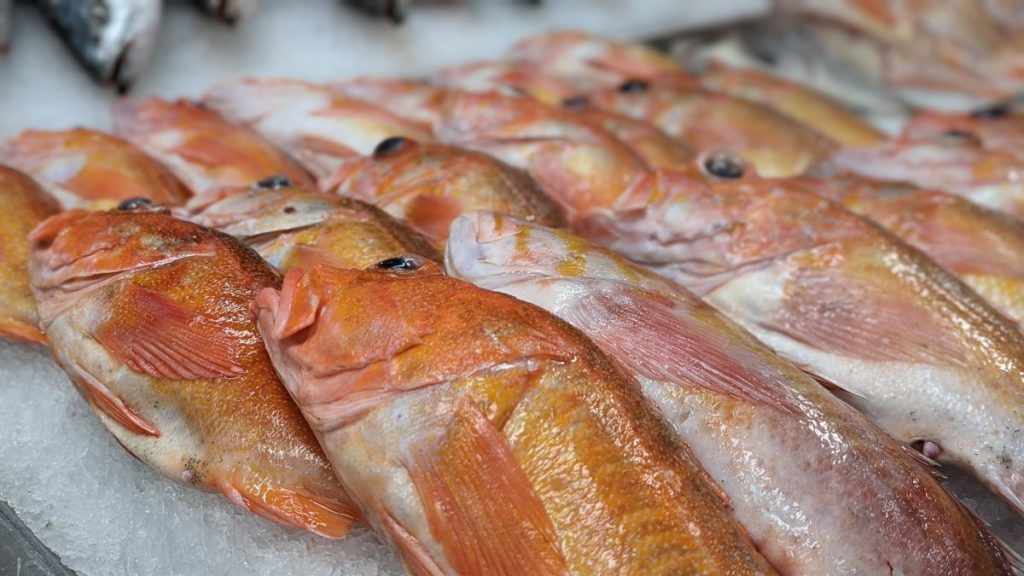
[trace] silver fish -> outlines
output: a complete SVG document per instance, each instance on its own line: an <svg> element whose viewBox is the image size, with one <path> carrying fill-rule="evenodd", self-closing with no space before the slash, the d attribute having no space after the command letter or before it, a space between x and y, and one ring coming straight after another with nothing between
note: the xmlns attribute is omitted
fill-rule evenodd
<svg viewBox="0 0 1024 576"><path fill-rule="evenodd" d="M40 0L37 4L58 30L75 55L83 65L98 81L115 85L122 91L126 91L148 62L154 45L162 9L161 0Z"/></svg>

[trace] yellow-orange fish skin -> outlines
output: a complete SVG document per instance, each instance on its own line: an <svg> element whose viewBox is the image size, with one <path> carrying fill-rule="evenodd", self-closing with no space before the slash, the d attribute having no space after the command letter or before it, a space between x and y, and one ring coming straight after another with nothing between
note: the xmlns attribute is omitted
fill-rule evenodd
<svg viewBox="0 0 1024 576"><path fill-rule="evenodd" d="M531 305L442 276L432 266L411 272L337 270L319 267L307 274L290 272L281 291L263 290L256 303L261 329L278 370L319 437L340 476L376 526L399 549L413 573L522 574L609 573L761 574L773 572L733 521L699 467L691 462L640 394L639 387L578 332Z"/></svg>
<svg viewBox="0 0 1024 576"><path fill-rule="evenodd" d="M215 111L183 100L165 101L153 97L138 101L122 101L114 106L113 119L116 132L168 166L197 196L210 193L221 187L248 186L267 177L276 175L285 176L298 186L312 186L312 179L300 166L248 127L232 124Z"/></svg>
<svg viewBox="0 0 1024 576"><path fill-rule="evenodd" d="M45 337L39 327L39 320L34 299L29 284L28 263L31 249L28 234L36 224L59 210L58 206L39 185L29 177L11 168L0 166L0 204L3 208L0 212L0 337L35 343L45 343Z"/></svg>
<svg viewBox="0 0 1024 576"><path fill-rule="evenodd" d="M168 206L183 204L189 198L189 192L167 169L122 138L92 130L80 128L56 132L26 131L0 144L0 162L8 164L34 177L66 208L108 209L122 201L131 198L147 198Z"/></svg>
<svg viewBox="0 0 1024 576"><path fill-rule="evenodd" d="M439 262L440 255L427 238L414 231L405 223L389 215L377 207L355 199L322 193L310 188L289 187L278 189L242 189L225 192L222 198L198 209L188 216L189 220L235 236L249 244L270 264L282 272L296 266L308 269L319 263L330 263L336 266L363 269L386 259L408 254L418 255Z"/></svg>
<svg viewBox="0 0 1024 576"><path fill-rule="evenodd" d="M305 422L276 375L260 339L248 307L258 291L279 282L278 276L254 252L227 236L157 211L116 211L91 213L72 211L50 218L33 231L32 283L54 355L116 439L135 456L171 478L199 488L221 492L232 501L270 519L332 537L344 536L358 515Z"/></svg>
<svg viewBox="0 0 1024 576"><path fill-rule="evenodd" d="M462 213L477 209L489 209L518 216L557 227L565 225L564 212L547 195L528 174L482 153L451 146L418 143L410 140L402 143L393 150L375 154L340 170L332 186L333 192L375 204L392 215L405 221L441 246L445 241L451 221Z"/></svg>

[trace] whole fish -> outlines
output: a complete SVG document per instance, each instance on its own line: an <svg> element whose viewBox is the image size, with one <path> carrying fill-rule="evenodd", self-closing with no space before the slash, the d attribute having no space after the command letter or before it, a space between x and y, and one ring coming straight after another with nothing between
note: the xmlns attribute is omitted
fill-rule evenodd
<svg viewBox="0 0 1024 576"><path fill-rule="evenodd" d="M649 171L648 166L636 151L607 131L584 118L575 110L562 110L548 106L531 98L493 94L458 93L453 96L437 129L438 139L482 151L529 173L538 183L565 211L570 222L581 212L595 205L610 206L622 200L625 192L646 176ZM619 202L617 209L626 207Z"/></svg>
<svg viewBox="0 0 1024 576"><path fill-rule="evenodd" d="M0 308L0 338L44 344L46 340L39 327L39 319L29 283L28 265L31 247L28 238L29 233L40 221L58 212L59 207L31 178L11 168L0 166L0 215Z"/></svg>
<svg viewBox="0 0 1024 576"><path fill-rule="evenodd" d="M367 272L317 267L307 274L292 269L281 288L262 291L254 304L261 331L275 365L320 440L339 475L378 532L397 549L412 574L577 574L595 571L622 574L773 574L740 526L735 523L703 471L643 398L639 386L579 332L535 306L441 275L438 268L413 258L394 258Z"/></svg>
<svg viewBox="0 0 1024 576"><path fill-rule="evenodd" d="M443 246L452 220L464 212L479 209L491 209L558 227L566 224L563 212L538 186L529 175L485 154L450 146L417 143L407 139L388 139L381 144L373 155L345 167L338 175L338 181L330 187L336 193L372 203L398 218L404 219L414 228L433 240L439 246Z"/></svg>
<svg viewBox="0 0 1024 576"><path fill-rule="evenodd" d="M66 208L106 209L130 198L147 198L161 204L176 205L184 203L190 194L170 171L121 138L89 129L73 129L53 132L26 131L0 144L0 163L6 163L29 174L42 184Z"/></svg>
<svg viewBox="0 0 1024 576"><path fill-rule="evenodd" d="M172 102L152 98L138 101L122 100L115 105L113 111L113 124L116 132L168 167L197 195L205 195L223 187L246 187L269 176L282 175L297 185L306 186L314 183L302 168L250 128L229 122L215 111L183 100Z"/></svg>
<svg viewBox="0 0 1024 576"><path fill-rule="evenodd" d="M278 177L264 181L251 189L225 190L221 197L196 210L187 217L190 221L227 233L249 244L272 266L283 272L296 266L308 269L319 263L362 269L396 255L414 254L439 262L440 256L427 239L412 230L404 223L373 206L357 200L318 192L314 189L293 186Z"/></svg>
<svg viewBox="0 0 1024 576"><path fill-rule="evenodd" d="M543 307L581 330L639 381L644 392L729 498L734 515L747 529L761 553L783 574L1011 574L1010 559L991 539L983 522L971 516L906 449L869 423L862 416L692 294L613 253L577 237L488 211L461 216L453 225L446 253L447 274Z"/></svg>
<svg viewBox="0 0 1024 576"><path fill-rule="evenodd" d="M651 268L690 289L732 318L785 358L833 386L848 392L849 401L894 438L915 445L929 458L963 467L1024 514L1024 336L1017 327L932 261L868 221L827 200L785 181L773 181L722 166L737 161L714 156L703 159L692 172L657 172L642 186L651 200L646 208L623 213L594 209L576 228L589 238Z"/></svg>
<svg viewBox="0 0 1024 576"><path fill-rule="evenodd" d="M755 167L760 175L766 177L780 177L797 175L829 157L837 148L836 143L824 135L764 106L726 95L699 90L683 90L676 87L637 81L629 81L616 88L585 95L588 105L648 121L699 152L734 151Z"/></svg>
<svg viewBox="0 0 1024 576"><path fill-rule="evenodd" d="M921 251L975 291L990 305L1022 328L1024 321L1024 224L1007 216L972 203L960 197L901 184L881 182L852 177L834 177L825 179L801 179L800 184L820 195L833 200L881 225L907 243Z"/></svg>
<svg viewBox="0 0 1024 576"><path fill-rule="evenodd" d="M346 96L363 100L384 108L405 119L419 123L421 130L430 133L441 114L449 89L418 80L369 77L356 78L327 84L329 89Z"/></svg>
<svg viewBox="0 0 1024 576"><path fill-rule="evenodd" d="M395 24L400 24L405 20L410 6L410 0L346 0L346 3L350 6L373 16L386 17Z"/></svg>
<svg viewBox="0 0 1024 576"><path fill-rule="evenodd" d="M778 76L754 69L729 68L721 65L709 65L699 77L703 86L709 90L748 100L775 110L811 128L844 146L859 146L873 144L885 140L885 134L837 102L814 90Z"/></svg>
<svg viewBox="0 0 1024 576"><path fill-rule="evenodd" d="M966 133L950 133L937 139L916 141L892 140L874 146L862 148L849 148L838 151L813 172L817 175L826 175L845 171L856 175L879 180L900 181L961 196L977 204L1009 215L1019 220L1024 220L1024 160L1004 152L983 148L976 137Z"/></svg>
<svg viewBox="0 0 1024 576"><path fill-rule="evenodd" d="M946 113L930 110L923 111L907 121L902 130L901 137L909 141L934 140L944 138L955 138L961 133L976 137L984 148L1019 157L1024 156L1024 115L1013 112L1010 106L1004 104L983 108L971 113Z"/></svg>
<svg viewBox="0 0 1024 576"><path fill-rule="evenodd" d="M234 24L243 19L251 15L256 10L259 5L259 0L196 0L202 9L211 15L230 24Z"/></svg>
<svg viewBox="0 0 1024 576"><path fill-rule="evenodd" d="M121 92L126 91L148 63L155 41L161 17L162 5L161 0L87 0L71 2L64 0L40 0L35 3L43 12L56 28L76 57L93 77L103 83L116 85Z"/></svg>
<svg viewBox="0 0 1024 576"><path fill-rule="evenodd" d="M33 250L30 268L33 288L53 355L118 442L142 461L170 478L196 487L222 493L227 499L268 519L330 537L343 537L357 517L357 511L337 480L307 424L275 373L248 308L259 290L279 284L279 277L257 254L229 236L171 217L142 200L131 200L115 211L90 213L78 210L62 213L43 222L32 233Z"/></svg>
<svg viewBox="0 0 1024 576"><path fill-rule="evenodd" d="M394 136L402 136L428 142L432 136L417 123L402 118L383 108L359 99L336 93L323 86L297 80L244 78L217 84L204 96L203 102L219 111L231 120L249 125L287 152L320 180L328 178L347 160L370 154L381 140Z"/></svg>

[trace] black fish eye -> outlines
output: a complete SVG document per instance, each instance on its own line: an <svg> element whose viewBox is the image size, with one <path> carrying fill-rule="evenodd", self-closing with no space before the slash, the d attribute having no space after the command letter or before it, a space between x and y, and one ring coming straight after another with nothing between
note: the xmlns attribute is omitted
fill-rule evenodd
<svg viewBox="0 0 1024 576"><path fill-rule="evenodd" d="M275 190L293 186L290 178L284 175L273 175L256 182L253 187L257 189L262 189Z"/></svg>
<svg viewBox="0 0 1024 576"><path fill-rule="evenodd" d="M122 211L131 211L143 208L151 208L157 205L150 199L142 197L135 197L121 201L117 206L117 210Z"/></svg>
<svg viewBox="0 0 1024 576"><path fill-rule="evenodd" d="M577 96L563 100L562 105L564 108L578 110L587 108L589 104L587 97L580 95L582 96Z"/></svg>
<svg viewBox="0 0 1024 576"><path fill-rule="evenodd" d="M412 142L410 139L399 136L393 136L381 141L375 148L372 154L373 158L381 158L404 149Z"/></svg>
<svg viewBox="0 0 1024 576"><path fill-rule="evenodd" d="M649 88L649 84L642 80L633 79L625 82L618 87L618 91L625 93L632 93L645 91Z"/></svg>
<svg viewBox="0 0 1024 576"><path fill-rule="evenodd" d="M388 270L402 270L409 271L418 269L423 266L423 262L419 259L412 256L404 255L402 256L386 259L380 262L375 266L378 268Z"/></svg>
<svg viewBox="0 0 1024 576"><path fill-rule="evenodd" d="M703 165L706 172L718 178L725 179L736 179L741 178L744 174L744 167L742 161L729 153L713 153L704 160Z"/></svg>
<svg viewBox="0 0 1024 576"><path fill-rule="evenodd" d="M1010 114L1010 109L1008 105L1004 104L999 104L977 110L971 113L971 116L978 119L994 119L1006 117Z"/></svg>

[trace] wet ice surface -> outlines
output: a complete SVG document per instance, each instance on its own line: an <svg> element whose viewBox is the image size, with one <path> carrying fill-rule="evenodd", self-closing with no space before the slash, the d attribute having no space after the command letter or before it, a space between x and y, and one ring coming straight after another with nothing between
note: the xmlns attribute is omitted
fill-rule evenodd
<svg viewBox="0 0 1024 576"><path fill-rule="evenodd" d="M366 529L343 541L332 541L278 526L258 518L216 496L181 486L149 470L117 445L44 349L0 342L0 495L43 542L70 568L83 575L152 575L235 574L370 575L402 574L401 567L395 556Z"/></svg>

